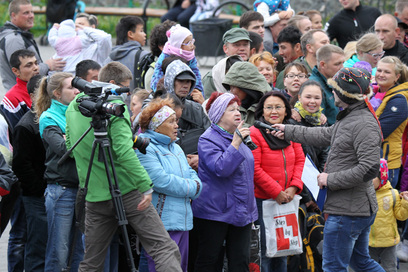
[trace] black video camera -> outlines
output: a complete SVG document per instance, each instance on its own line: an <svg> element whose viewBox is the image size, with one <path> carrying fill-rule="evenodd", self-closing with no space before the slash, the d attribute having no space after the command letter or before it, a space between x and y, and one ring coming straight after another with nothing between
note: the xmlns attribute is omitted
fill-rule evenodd
<svg viewBox="0 0 408 272"><path fill-rule="evenodd" d="M129 88L122 88L112 89L110 88L106 89L104 94L102 94L103 88L78 77L75 77L70 84L83 92L89 96L79 98L80 100L79 109L82 114L87 117L91 117L97 114L102 114L113 115L119 117L123 117L123 113L125 112L125 108L123 104L120 104L107 102L108 95L119 95L123 93L127 93L130 91Z"/></svg>

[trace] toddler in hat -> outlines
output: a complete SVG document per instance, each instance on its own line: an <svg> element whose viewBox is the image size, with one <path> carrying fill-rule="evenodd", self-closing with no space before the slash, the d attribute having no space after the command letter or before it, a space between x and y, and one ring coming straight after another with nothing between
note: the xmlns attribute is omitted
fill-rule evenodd
<svg viewBox="0 0 408 272"><path fill-rule="evenodd" d="M192 34L190 30L178 24L171 27L166 33L168 40L165 44L163 50L156 63L154 73L152 77L151 84L152 91L156 91L156 87L159 80L164 76L164 72L162 69L162 63L164 59L170 56L178 56L186 60L188 65L196 76L196 84L194 92L202 92L203 88L201 80L201 75L199 70L197 66L197 62L194 51L195 47L194 43L195 41Z"/></svg>
<svg viewBox="0 0 408 272"><path fill-rule="evenodd" d="M386 159L380 159L380 170L378 176L373 180L373 184L376 191L376 195L378 204L378 211L370 232L369 239L369 251L372 258L378 262L379 262L386 272L393 271L397 271L397 265L396 246L399 242L400 238L397 227L397 220L403 221L408 219L408 191L402 192L399 194L398 190L392 188L391 184L388 180L388 168Z"/></svg>

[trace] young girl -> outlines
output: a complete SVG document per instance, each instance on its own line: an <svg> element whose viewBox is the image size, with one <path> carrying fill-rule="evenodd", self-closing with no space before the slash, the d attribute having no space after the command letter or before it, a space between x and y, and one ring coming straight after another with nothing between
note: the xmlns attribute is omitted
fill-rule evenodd
<svg viewBox="0 0 408 272"><path fill-rule="evenodd" d="M370 255L374 260L379 261L385 271L397 271L397 263L396 246L399 242L400 238L397 227L397 220L405 221L408 217L408 192L406 191L399 194L398 190L393 189L388 179L388 170L387 161L381 158L380 163L380 171L378 176L373 180L374 188L375 187L378 206L378 211L374 222L371 228L369 239L369 249Z"/></svg>
<svg viewBox="0 0 408 272"><path fill-rule="evenodd" d="M154 73L152 77L151 83L151 87L154 92L156 91L156 87L158 82L164 75L162 68L162 63L164 59L172 55L175 55L183 58L187 60L187 64L192 70L196 76L196 80L197 78L195 89L198 89L201 93L203 90L200 71L197 66L197 62L194 51L195 47L194 44L195 40L193 38L192 33L188 29L178 24L169 29L166 34L168 38L163 50L156 63Z"/></svg>

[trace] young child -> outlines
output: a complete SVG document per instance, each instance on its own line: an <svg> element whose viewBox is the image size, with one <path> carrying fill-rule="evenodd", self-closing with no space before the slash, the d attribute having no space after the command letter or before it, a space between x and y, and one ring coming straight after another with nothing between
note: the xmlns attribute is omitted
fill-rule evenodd
<svg viewBox="0 0 408 272"><path fill-rule="evenodd" d="M110 35L101 30L95 29L97 28L83 26L78 24L76 25L73 20L67 19L58 24L54 24L49 33L48 38L49 43L56 51L54 58L62 57L66 64L63 71L75 74L76 65L81 61L85 59L91 59L94 52L90 52L89 49L96 48L100 51L102 51L101 47L96 47L99 40L110 39Z"/></svg>
<svg viewBox="0 0 408 272"><path fill-rule="evenodd" d="M195 41L190 30L178 24L171 27L167 32L168 41L166 43L161 54L158 59L156 63L154 73L152 77L151 84L152 91L156 91L156 86L158 82L164 75L162 68L162 63L164 59L172 55L175 55L183 58L188 61L187 64L195 74L197 79L195 89L198 89L201 93L203 90L200 71L197 66L197 61L195 57L194 49L195 49L194 43Z"/></svg>
<svg viewBox="0 0 408 272"><path fill-rule="evenodd" d="M294 14L294 10L290 6L290 0L256 0L253 5L255 11L259 12L263 15L264 19L265 26L270 26L274 25L278 21L284 19L290 19Z"/></svg>
<svg viewBox="0 0 408 272"><path fill-rule="evenodd" d="M388 272L397 271L397 265L396 246L399 242L400 238L397 227L397 220L405 221L408 217L408 191L402 192L399 194L398 190L393 189L388 179L388 170L387 161L381 158L380 163L380 172L378 177L373 180L374 187L376 191L376 195L378 204L378 211L374 223L371 227L369 238L369 250L371 257L375 260Z"/></svg>
<svg viewBox="0 0 408 272"><path fill-rule="evenodd" d="M68 19L63 21L59 24L55 23L49 31L48 40L50 44L56 51L54 58L62 58L67 63L62 71L73 73L75 70L76 64L83 59L83 52L84 44L86 41L86 36L82 33L80 34L76 32L74 20Z"/></svg>

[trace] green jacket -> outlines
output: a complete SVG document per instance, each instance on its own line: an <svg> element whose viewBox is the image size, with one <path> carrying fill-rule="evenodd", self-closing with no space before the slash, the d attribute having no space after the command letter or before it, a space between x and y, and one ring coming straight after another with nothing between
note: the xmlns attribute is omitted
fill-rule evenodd
<svg viewBox="0 0 408 272"><path fill-rule="evenodd" d="M141 165L135 152L132 147L133 146L131 126L128 110L126 109L124 113L124 118L112 116L109 121L109 125L107 129L108 135L111 145L112 154L118 180L119 189L123 195L137 189L142 193L152 188L152 183L146 171ZM103 162L98 161L99 147L95 152L86 199L89 202L97 202L109 200L111 199L108 182ZM91 118L85 117L79 112L77 98L85 95L81 93L71 102L66 112L67 127L66 128L67 148L71 148L90 125ZM76 161L77 169L81 187L84 186L94 139L93 128L72 152ZM124 104L121 100L114 100L108 102Z"/></svg>

